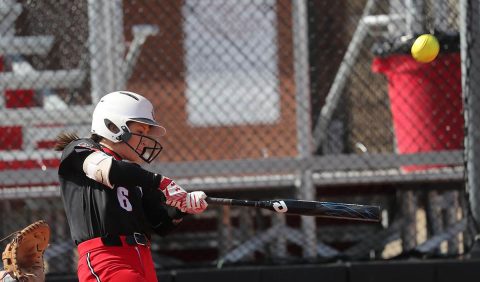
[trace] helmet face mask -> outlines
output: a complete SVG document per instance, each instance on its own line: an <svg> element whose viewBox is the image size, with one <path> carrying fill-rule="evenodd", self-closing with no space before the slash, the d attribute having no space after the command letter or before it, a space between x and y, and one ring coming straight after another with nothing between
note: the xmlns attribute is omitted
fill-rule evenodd
<svg viewBox="0 0 480 282"><path fill-rule="evenodd" d="M133 92L121 91L116 91L103 96L93 112L91 132L104 138L114 143L125 142L130 149L134 150L141 159L148 163L152 161L156 158L162 149L162 147L157 139L165 134L165 128L158 124L155 119L153 106L149 100L142 96ZM150 127L149 136L132 133L128 127L128 122L136 122L148 125ZM132 135L139 135L140 141L135 147L128 143ZM137 151L143 145L142 152Z"/></svg>
<svg viewBox="0 0 480 282"><path fill-rule="evenodd" d="M122 141L141 158L144 162L151 163L159 154L163 148L159 142L153 138L145 135L134 133L129 132L125 132L121 136ZM132 136L139 136L139 141L135 147L131 145L128 141L130 140ZM140 152L139 151L140 148L142 148Z"/></svg>

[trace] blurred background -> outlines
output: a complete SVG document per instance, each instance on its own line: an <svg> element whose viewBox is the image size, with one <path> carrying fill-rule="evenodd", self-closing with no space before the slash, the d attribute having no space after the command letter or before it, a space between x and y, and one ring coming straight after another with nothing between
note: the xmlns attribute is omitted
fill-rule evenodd
<svg viewBox="0 0 480 282"><path fill-rule="evenodd" d="M164 149L157 160L145 168L173 178L188 191L203 190L210 196L244 199L274 199L285 198L381 205L383 218L381 223L367 223L311 217L289 216L252 208L212 207L200 215L187 217L179 228L167 237L153 237L152 251L158 271L201 268L213 269L265 265L328 265L349 262L469 259L475 246L476 220L480 214L478 188L480 151L477 144L480 122L476 109L480 103L475 95L480 81L479 0L423 0L357 1L295 0L185 1L0 0L0 213L0 238L39 219L45 219L53 230L51 245L45 254L49 275L76 275L76 248L72 241L59 193L57 170L60 154L52 150L56 135L63 131L89 136L91 114L100 97L115 90L128 90L147 96L155 105L157 118L168 130L162 142ZM409 49L417 36L425 33L435 34L442 49L435 61L426 64L413 61Z"/></svg>

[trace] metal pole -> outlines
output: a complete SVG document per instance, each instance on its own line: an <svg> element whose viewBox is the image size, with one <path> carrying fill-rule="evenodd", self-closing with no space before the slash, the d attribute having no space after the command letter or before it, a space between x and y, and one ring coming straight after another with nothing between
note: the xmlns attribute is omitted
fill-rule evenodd
<svg viewBox="0 0 480 282"><path fill-rule="evenodd" d="M456 30L455 26L453 26L454 21L450 21L454 14L455 16L455 11L451 11L453 10L448 0L438 0L432 2L433 6L434 18L434 29L441 32L455 32Z"/></svg>
<svg viewBox="0 0 480 282"><path fill-rule="evenodd" d="M308 30L306 2L305 0L299 1L292 1L293 5L294 21L293 25L294 47L294 62L295 74L296 98L297 139L298 137L297 147L300 158L305 158L311 156L312 148L311 124L310 105L310 85L308 39Z"/></svg>
<svg viewBox="0 0 480 282"><path fill-rule="evenodd" d="M303 257L308 258L315 258L317 255L317 243L316 222L314 217L302 216L301 219L302 227L302 231L304 235ZM302 173L301 189L299 194L301 199L311 200L315 199L315 188L313 184L312 175L312 170L307 170Z"/></svg>
<svg viewBox="0 0 480 282"><path fill-rule="evenodd" d="M480 71L480 22L479 1L460 0L460 34L462 73L462 84L465 110L464 108L464 114L466 126L465 143L465 147L467 186L469 194L469 199L474 219L479 223L480 217L480 188L479 184L480 156L480 110L480 95L479 91Z"/></svg>
<svg viewBox="0 0 480 282"><path fill-rule="evenodd" d="M400 191L400 197L403 203L401 204L404 221L401 231L402 243L402 248L403 252L407 252L415 248L417 244L416 241L417 234L416 221L417 204L416 195L413 190Z"/></svg>
<svg viewBox="0 0 480 282"><path fill-rule="evenodd" d="M310 103L310 90L308 44L308 23L307 4L305 0L295 0L291 2L293 7L294 62L295 74L296 96L296 112L298 145L297 146L299 157L303 159L310 157L312 153L311 118ZM316 257L316 226L314 218L302 217L302 230L305 236L304 257ZM312 171L301 171L302 179L298 193L305 200L315 200L315 189L312 178Z"/></svg>
<svg viewBox="0 0 480 282"><path fill-rule="evenodd" d="M126 86L125 79L124 59L125 53L125 44L123 22L123 9L122 0L116 0L112 1L105 1L105 10L104 15L106 26L105 26L107 33L108 39L105 45L106 50L111 53L107 62L109 70L109 87L108 91L124 90Z"/></svg>
<svg viewBox="0 0 480 282"><path fill-rule="evenodd" d="M282 236L277 236L276 240L271 245L271 254L272 252L274 258L283 259L287 258L287 240L285 235L280 235ZM284 214L280 213L275 213L272 217L272 225L278 225L285 226L286 224L286 217ZM282 230L282 234L283 233L287 231Z"/></svg>
<svg viewBox="0 0 480 282"><path fill-rule="evenodd" d="M428 192L427 203L427 219L431 227L431 232L430 237L436 236L442 233L442 211L441 198L437 190L433 190ZM433 251L438 254L440 253L440 249L438 248Z"/></svg>
<svg viewBox="0 0 480 282"><path fill-rule="evenodd" d="M446 202L446 208L445 206L446 211L445 216L445 226L451 227L460 220L458 217L458 211L460 206L459 201L459 195L458 191L450 191L445 193L444 197ZM448 255L454 255L460 253L460 248L458 234L454 234L448 241Z"/></svg>
<svg viewBox="0 0 480 282"><path fill-rule="evenodd" d="M105 70L102 61L106 57L105 51L102 47L103 43L100 36L103 32L101 21L102 21L102 9L103 1L89 0L88 3L88 14L89 34L88 43L90 58L90 73L91 89L92 103L96 104L104 92L104 88L105 74Z"/></svg>
<svg viewBox="0 0 480 282"><path fill-rule="evenodd" d="M23 9L21 5L12 1L13 2L5 2L3 8L7 11L1 14L2 18L0 22L0 34L2 37L15 38L15 22L18 17L22 12ZM5 108L5 96L0 94L0 108ZM5 85L0 85L0 93L4 93L6 89ZM5 60L5 58L0 56L0 60Z"/></svg>
<svg viewBox="0 0 480 282"><path fill-rule="evenodd" d="M361 49L360 46L367 35L368 27L364 20L372 11L374 4L374 0L369 0L366 4L362 15L356 30L349 45L330 89L326 97L325 104L322 108L313 133L315 145L316 149L320 147L325 141L327 137L327 129L334 112L337 106L348 77Z"/></svg>
<svg viewBox="0 0 480 282"><path fill-rule="evenodd" d="M421 33L425 31L424 16L424 0L407 0L405 9L407 10L406 21L408 35L412 35Z"/></svg>
<svg viewBox="0 0 480 282"><path fill-rule="evenodd" d="M88 0L89 35L90 73L91 87L92 103L96 104L102 96L109 92L124 89L125 85L124 73L124 69L123 65L125 48L123 32L123 15L122 4L120 0L110 1L104 1Z"/></svg>

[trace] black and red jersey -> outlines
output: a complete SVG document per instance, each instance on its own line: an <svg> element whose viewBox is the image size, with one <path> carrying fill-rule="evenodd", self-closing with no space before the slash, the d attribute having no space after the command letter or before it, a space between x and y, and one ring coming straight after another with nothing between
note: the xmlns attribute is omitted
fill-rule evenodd
<svg viewBox="0 0 480 282"><path fill-rule="evenodd" d="M79 139L70 143L63 152L59 169L59 176L61 187L61 194L70 228L72 238L77 244L93 238L114 235L130 235L136 233L141 233L149 236L152 230L162 235L174 228L173 220L183 217L183 213L176 209L165 205L165 198L162 192L157 189L161 179L161 175L147 171L136 164L118 159L113 152L107 150L97 143L90 139ZM83 170L84 159L95 150L100 150L116 158L112 164L109 177L113 189L86 176Z"/></svg>

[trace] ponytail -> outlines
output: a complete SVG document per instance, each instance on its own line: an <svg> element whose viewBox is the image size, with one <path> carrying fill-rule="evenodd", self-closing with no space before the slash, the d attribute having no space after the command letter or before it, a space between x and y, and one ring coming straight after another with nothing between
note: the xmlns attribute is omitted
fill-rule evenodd
<svg viewBox="0 0 480 282"><path fill-rule="evenodd" d="M54 150L57 151L63 151L67 145L76 140L80 139L76 133L68 132L61 132L56 138L56 143L54 146Z"/></svg>
<svg viewBox="0 0 480 282"><path fill-rule="evenodd" d="M61 132L56 138L56 143L54 146L54 150L57 151L63 151L67 145L74 141L75 141L81 138L75 133L71 132ZM91 139L98 144L102 139L103 141L103 137L96 134L92 134L90 138Z"/></svg>

